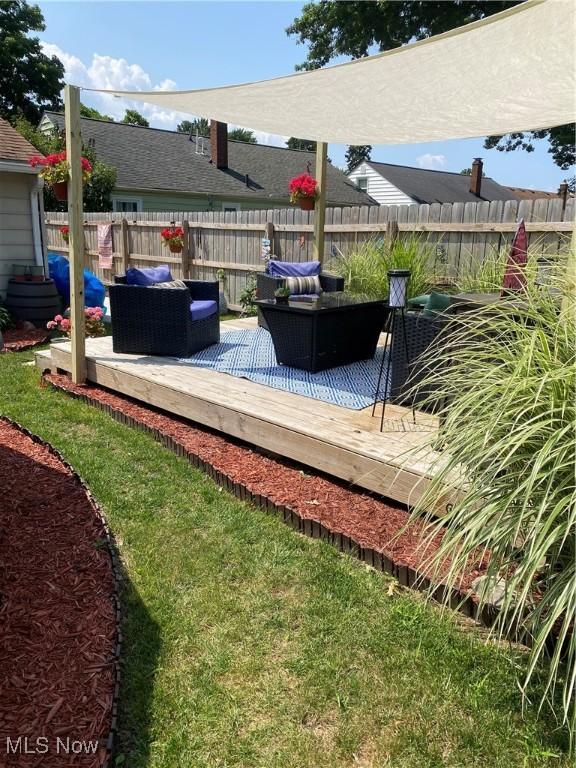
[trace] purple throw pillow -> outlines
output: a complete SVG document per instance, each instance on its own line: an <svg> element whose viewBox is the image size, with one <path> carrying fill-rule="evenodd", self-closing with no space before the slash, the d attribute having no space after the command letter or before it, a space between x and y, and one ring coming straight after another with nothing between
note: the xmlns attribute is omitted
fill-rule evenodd
<svg viewBox="0 0 576 768"><path fill-rule="evenodd" d="M161 265L157 267L141 268L130 267L126 272L126 281L128 285L151 286L157 283L173 281L168 265Z"/></svg>
<svg viewBox="0 0 576 768"><path fill-rule="evenodd" d="M273 276L277 276L284 277L288 276L297 277L307 277L319 275L321 270L321 265L319 261L299 262L285 262L274 260L269 260L268 273Z"/></svg>

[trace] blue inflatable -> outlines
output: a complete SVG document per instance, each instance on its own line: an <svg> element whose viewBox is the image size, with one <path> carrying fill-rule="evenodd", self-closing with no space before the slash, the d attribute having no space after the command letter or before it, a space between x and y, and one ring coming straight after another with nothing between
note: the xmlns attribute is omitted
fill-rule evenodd
<svg viewBox="0 0 576 768"><path fill-rule="evenodd" d="M54 280L57 289L59 293L63 298L65 307L70 306L70 284L69 263L67 259L60 255L48 252L49 277ZM92 273L85 268L84 273L85 303L85 307L100 307L104 308L105 288L102 282Z"/></svg>

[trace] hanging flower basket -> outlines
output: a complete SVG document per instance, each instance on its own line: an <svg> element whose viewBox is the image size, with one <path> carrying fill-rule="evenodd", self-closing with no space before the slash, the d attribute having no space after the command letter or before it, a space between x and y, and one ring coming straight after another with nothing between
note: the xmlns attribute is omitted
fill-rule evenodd
<svg viewBox="0 0 576 768"><path fill-rule="evenodd" d="M293 178L289 183L290 199L291 204L298 204L302 210L313 210L315 206L315 202L318 196L318 186L316 181L309 173L305 173Z"/></svg>
<svg viewBox="0 0 576 768"><path fill-rule="evenodd" d="M31 167L41 166L40 176L44 179L45 183L52 188L55 196L60 201L66 201L68 198L69 165L67 159L66 151L50 154L45 157L38 156L34 156L29 159L29 163ZM81 157L82 180L83 184L88 182L92 173L92 165L85 157Z"/></svg>
<svg viewBox="0 0 576 768"><path fill-rule="evenodd" d="M307 197L302 197L298 199L298 202L300 209L309 211L314 210L315 206L315 199Z"/></svg>
<svg viewBox="0 0 576 768"><path fill-rule="evenodd" d="M67 197L68 185L66 181L52 183L51 187L57 200L60 201L67 201Z"/></svg>
<svg viewBox="0 0 576 768"><path fill-rule="evenodd" d="M181 227L169 227L161 230L161 236L165 245L167 245L171 253L181 253L183 249L184 231Z"/></svg>
<svg viewBox="0 0 576 768"><path fill-rule="evenodd" d="M69 242L69 226L67 225L63 225L65 226L60 227L60 232L65 243L68 244Z"/></svg>

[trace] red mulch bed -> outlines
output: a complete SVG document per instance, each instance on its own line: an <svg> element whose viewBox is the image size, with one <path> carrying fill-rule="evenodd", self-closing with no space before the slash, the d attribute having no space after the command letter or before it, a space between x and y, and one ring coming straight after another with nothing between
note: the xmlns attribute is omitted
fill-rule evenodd
<svg viewBox="0 0 576 768"><path fill-rule="evenodd" d="M46 342L50 335L48 331L42 328L31 330L8 330L3 332L4 346L3 352L13 351L12 352L28 349Z"/></svg>
<svg viewBox="0 0 576 768"><path fill-rule="evenodd" d="M330 531L345 535L362 547L379 552L398 566L404 566L425 574L424 562L438 546L441 536L437 536L425 553L421 543L422 524L418 521L408 525L410 514L405 506L352 488L337 480L276 457L272 458L224 436L155 410L121 395L114 394L95 385L74 385L66 375L45 374L45 379L58 387L112 408L173 439L188 452L196 456L255 495L264 496L278 506L291 508L301 519L317 521ZM467 590L472 582L484 569L484 564L476 563L462 579L461 590Z"/></svg>
<svg viewBox="0 0 576 768"><path fill-rule="evenodd" d="M117 649L115 581L105 526L82 483L48 447L35 441L7 421L0 421L0 766L59 768L63 766L101 767L107 760L107 740L111 730L113 702L116 682L115 656ZM72 754L72 742L94 742L100 740L95 754ZM7 738L11 739L17 754L9 754ZM26 736L28 751L37 750L36 754L25 754Z"/></svg>

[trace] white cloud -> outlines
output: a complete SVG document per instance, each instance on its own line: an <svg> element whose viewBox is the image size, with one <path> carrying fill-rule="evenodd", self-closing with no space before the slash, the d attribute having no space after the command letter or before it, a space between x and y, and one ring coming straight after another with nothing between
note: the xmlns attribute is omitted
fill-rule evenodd
<svg viewBox="0 0 576 768"><path fill-rule="evenodd" d="M45 53L50 56L55 55L64 64L66 81L85 88L112 90L124 90L163 91L177 89L177 83L169 78L155 84L147 72L138 64L131 64L122 58L93 54L91 64L86 64L77 57L62 50L59 46L46 42L41 42L42 47ZM105 94L84 92L80 95L83 102L116 119L122 119L127 108L135 108L148 119L151 126L168 129L175 129L177 124L184 119L192 119L191 115L163 109L155 105L121 99ZM288 137L280 136L254 130L258 143L284 147Z"/></svg>
<svg viewBox="0 0 576 768"><path fill-rule="evenodd" d="M447 159L443 154L436 155L428 153L417 157L418 167L425 169L440 170L445 170Z"/></svg>

